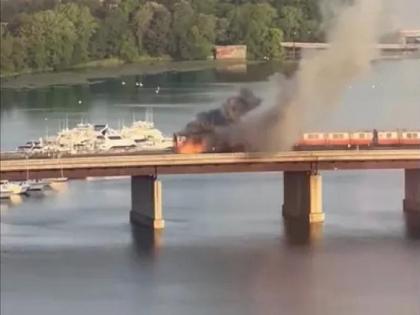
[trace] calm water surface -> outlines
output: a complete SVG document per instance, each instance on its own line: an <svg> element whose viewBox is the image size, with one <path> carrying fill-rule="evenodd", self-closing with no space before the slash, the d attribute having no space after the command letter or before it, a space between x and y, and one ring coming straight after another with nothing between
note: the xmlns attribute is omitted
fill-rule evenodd
<svg viewBox="0 0 420 315"><path fill-rule="evenodd" d="M130 203L130 184L128 179L71 182L57 185L47 192L1 202L1 314L312 314L420 314L420 239L416 231L408 226L402 213L403 171L323 172L325 224L308 230L284 225L281 217L282 193L282 175L275 173L256 174L173 176L163 176L165 231L157 233L132 228L128 222ZM153 107L155 124L168 134L182 127L196 112L216 106L242 86L249 86L268 101L276 94L267 80L271 67L248 68L248 74L234 74L211 70L179 74L173 73L98 81L89 86L63 86L32 90L1 90L1 149L12 149L28 139L56 131L68 115L70 125L85 120L110 123L116 126L144 116L144 107ZM371 74L350 85L341 105L324 125L325 129L420 127L420 62L416 60L377 63ZM141 80L146 86L142 89L135 88L135 82ZM161 86L161 93L155 95L154 87Z"/></svg>

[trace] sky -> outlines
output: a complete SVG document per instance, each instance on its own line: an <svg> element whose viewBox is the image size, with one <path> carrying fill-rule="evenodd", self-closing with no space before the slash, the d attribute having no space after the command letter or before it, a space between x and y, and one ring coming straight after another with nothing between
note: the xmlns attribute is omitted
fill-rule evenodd
<svg viewBox="0 0 420 315"><path fill-rule="evenodd" d="M391 19L394 29L420 29L420 0L385 0L387 5L389 14L391 15Z"/></svg>

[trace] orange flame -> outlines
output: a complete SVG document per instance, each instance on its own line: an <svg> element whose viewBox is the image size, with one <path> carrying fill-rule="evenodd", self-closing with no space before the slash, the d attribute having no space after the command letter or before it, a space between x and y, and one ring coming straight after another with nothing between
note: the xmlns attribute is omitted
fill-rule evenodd
<svg viewBox="0 0 420 315"><path fill-rule="evenodd" d="M178 144L177 149L177 153L186 154L194 154L201 153L205 152L205 145L204 147L203 143L195 143L191 141L185 141L184 143L180 144Z"/></svg>

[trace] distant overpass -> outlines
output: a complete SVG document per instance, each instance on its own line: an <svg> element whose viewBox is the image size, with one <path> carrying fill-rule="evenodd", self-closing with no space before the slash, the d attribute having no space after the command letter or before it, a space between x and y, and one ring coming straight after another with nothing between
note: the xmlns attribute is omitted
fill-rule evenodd
<svg viewBox="0 0 420 315"><path fill-rule="evenodd" d="M350 151L311 151L268 153L223 153L186 155L180 154L130 155L78 157L56 159L4 160L0 161L0 174L2 179L17 180L58 177L63 176L70 178L81 178L89 176L117 176L126 175L132 177L132 205L131 218L133 222L144 224L157 228L163 228L163 221L161 199L161 183L156 177L167 174L190 174L236 172L284 172L284 198L283 213L286 218L299 219L311 222L321 222L325 219L322 207L322 180L319 171L330 170L384 169L405 169L405 189L404 210L420 214L420 150L370 150L362 151L352 150Z"/></svg>
<svg viewBox="0 0 420 315"><path fill-rule="evenodd" d="M281 46L285 48L292 48L313 49L317 49L321 50L330 48L331 45L329 43L309 42L283 42L282 41ZM391 43L387 44L376 44L376 48L382 50L416 50L420 49L420 45L418 44L408 44L394 43Z"/></svg>
<svg viewBox="0 0 420 315"><path fill-rule="evenodd" d="M328 43L304 42L282 42L281 45L286 51L286 55L291 58L300 58L302 50L314 50L312 51L321 50L329 49L331 45ZM412 43L407 43L376 44L376 48L381 51L382 55L386 56L389 55L408 55L420 52L420 44Z"/></svg>

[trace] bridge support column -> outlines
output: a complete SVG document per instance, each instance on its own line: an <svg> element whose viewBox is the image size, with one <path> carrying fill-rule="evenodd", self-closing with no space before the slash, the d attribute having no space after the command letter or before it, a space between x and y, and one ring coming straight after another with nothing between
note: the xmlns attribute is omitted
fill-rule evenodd
<svg viewBox="0 0 420 315"><path fill-rule="evenodd" d="M405 198L403 204L404 211L412 213L416 213L420 215L420 169L405 169Z"/></svg>
<svg viewBox="0 0 420 315"><path fill-rule="evenodd" d="M132 209L130 213L130 221L135 224L156 229L160 229L164 228L164 222L162 214L162 201L161 182L152 176L132 176L131 181L132 205Z"/></svg>
<svg viewBox="0 0 420 315"><path fill-rule="evenodd" d="M309 172L300 172L284 172L284 193L283 216L286 219L290 219L313 223L319 223L324 221L325 216L322 207L322 179L320 175Z"/></svg>

